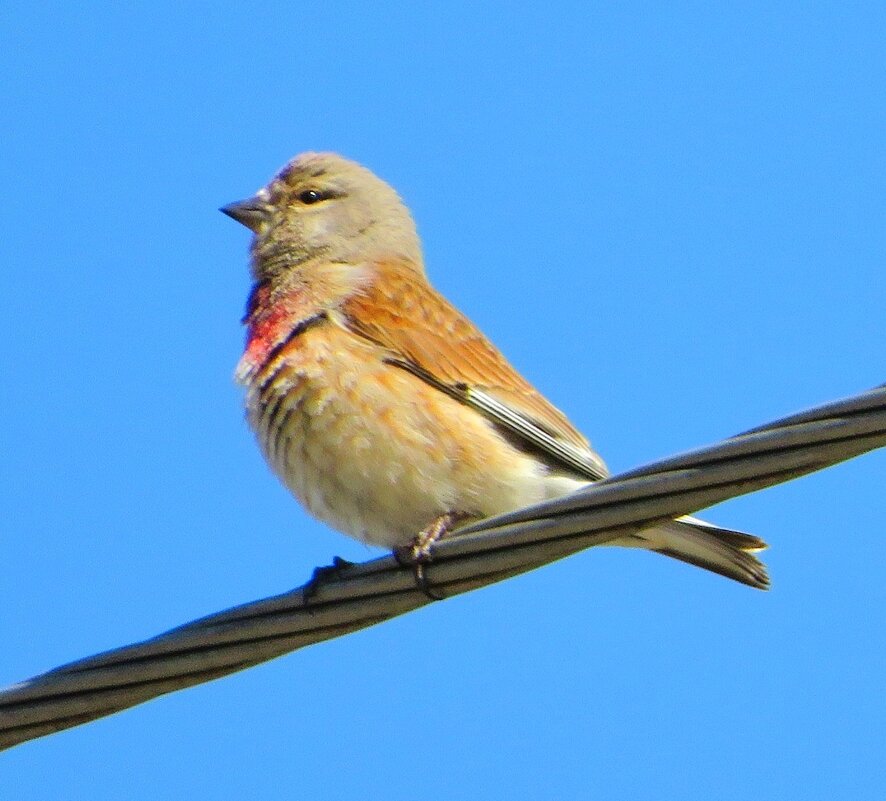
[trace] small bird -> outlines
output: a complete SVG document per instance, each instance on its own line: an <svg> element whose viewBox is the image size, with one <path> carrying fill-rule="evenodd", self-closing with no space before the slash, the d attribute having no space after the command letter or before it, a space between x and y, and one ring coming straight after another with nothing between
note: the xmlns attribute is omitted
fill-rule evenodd
<svg viewBox="0 0 886 801"><path fill-rule="evenodd" d="M410 548L417 561L427 557L435 540L465 523L571 493L609 475L605 463L568 419L516 371L477 327L429 284L414 220L395 190L369 170L334 153L305 153L294 158L256 195L220 210L252 231L251 264L253 284L243 321L247 328L245 349L235 376L246 388L246 414L269 465L311 514L340 531L365 542L398 550ZM769 586L765 567L752 553L767 547L761 539L685 516L612 541L612 545L646 548L690 563L762 590Z"/></svg>

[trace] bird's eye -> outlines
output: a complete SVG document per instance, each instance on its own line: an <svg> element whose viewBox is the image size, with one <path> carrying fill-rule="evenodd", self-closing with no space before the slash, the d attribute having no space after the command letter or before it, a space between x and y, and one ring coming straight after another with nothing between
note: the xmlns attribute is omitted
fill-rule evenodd
<svg viewBox="0 0 886 801"><path fill-rule="evenodd" d="M305 190L298 195L298 199L305 204L313 204L325 199L323 194L316 190Z"/></svg>

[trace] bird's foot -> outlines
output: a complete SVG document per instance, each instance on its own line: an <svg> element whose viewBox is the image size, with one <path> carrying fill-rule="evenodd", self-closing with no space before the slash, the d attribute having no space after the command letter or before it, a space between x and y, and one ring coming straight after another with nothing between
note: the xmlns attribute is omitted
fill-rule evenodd
<svg viewBox="0 0 886 801"><path fill-rule="evenodd" d="M315 568L308 582L304 585L303 592L304 603L307 604L317 592L320 586L328 580L338 578L345 569L352 567L355 563L335 555L331 565L319 567Z"/></svg>
<svg viewBox="0 0 886 801"><path fill-rule="evenodd" d="M422 530L409 545L397 547L394 551L394 556L401 565L412 565L416 585L429 599L435 601L442 600L446 597L430 586L425 567L433 558L433 548L435 543L451 532L458 523L470 516L462 512L449 512L438 517Z"/></svg>

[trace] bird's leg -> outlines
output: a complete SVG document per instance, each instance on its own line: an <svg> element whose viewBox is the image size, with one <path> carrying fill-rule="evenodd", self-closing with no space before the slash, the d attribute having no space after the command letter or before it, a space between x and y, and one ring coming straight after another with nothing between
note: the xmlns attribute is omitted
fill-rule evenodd
<svg viewBox="0 0 886 801"><path fill-rule="evenodd" d="M306 604L316 593L322 583L329 579L334 579L340 576L341 572L355 564L355 563L335 555L331 565L319 567L315 568L311 577L303 589L303 599Z"/></svg>
<svg viewBox="0 0 886 801"><path fill-rule="evenodd" d="M395 548L394 555L400 564L412 565L416 584L430 600L443 600L445 596L441 595L432 589L428 582L425 568L425 564L431 560L434 544L452 531L456 524L470 516L463 512L448 512L436 518L417 535L411 544Z"/></svg>

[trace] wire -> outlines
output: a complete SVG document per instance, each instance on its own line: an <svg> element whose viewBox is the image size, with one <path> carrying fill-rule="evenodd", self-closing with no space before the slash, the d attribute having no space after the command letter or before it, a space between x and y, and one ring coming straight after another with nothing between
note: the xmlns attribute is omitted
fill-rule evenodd
<svg viewBox="0 0 886 801"><path fill-rule="evenodd" d="M435 544L432 562L426 566L426 579L435 594L448 597L479 588L641 529L659 521L691 513L731 497L755 491L834 464L886 445L886 385L865 393L788 417L710 446L611 477L577 493L467 526ZM416 585L413 566L401 563L392 555L357 565L340 565L320 571L315 581L293 591L204 617L151 639L79 660L0 691L0 750L99 718L163 695L256 665L300 648L371 626L430 603L428 595Z"/></svg>

